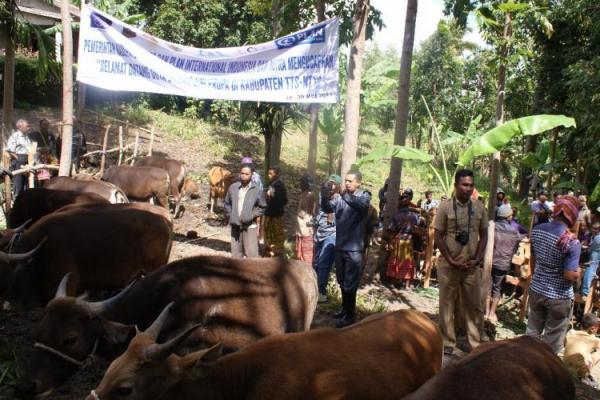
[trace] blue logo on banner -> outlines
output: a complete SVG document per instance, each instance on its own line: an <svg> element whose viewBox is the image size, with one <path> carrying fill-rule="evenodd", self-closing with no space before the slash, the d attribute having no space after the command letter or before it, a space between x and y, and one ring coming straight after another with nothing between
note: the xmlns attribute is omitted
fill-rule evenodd
<svg viewBox="0 0 600 400"><path fill-rule="evenodd" d="M108 25L112 25L112 21L109 19L103 16L98 14L99 13L92 12L90 16L90 26L93 28L103 29Z"/></svg>
<svg viewBox="0 0 600 400"><path fill-rule="evenodd" d="M300 44L323 43L325 40L325 25L315 27L311 28L280 38L275 40L275 44L277 45L278 49L289 48Z"/></svg>

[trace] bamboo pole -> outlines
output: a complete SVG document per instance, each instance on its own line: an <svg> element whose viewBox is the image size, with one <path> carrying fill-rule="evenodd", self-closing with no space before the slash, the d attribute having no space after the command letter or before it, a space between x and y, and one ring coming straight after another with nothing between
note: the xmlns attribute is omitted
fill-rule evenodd
<svg viewBox="0 0 600 400"><path fill-rule="evenodd" d="M28 162L27 167L31 170L34 165L35 158L35 154L37 150L37 142L34 141L28 153ZM28 178L29 188L34 188L35 184L35 175L34 173L30 173Z"/></svg>
<svg viewBox="0 0 600 400"><path fill-rule="evenodd" d="M152 156L154 140L155 135L154 131L154 127L152 127L151 134L150 142L149 145L148 156Z"/></svg>
<svg viewBox="0 0 600 400"><path fill-rule="evenodd" d="M123 148L123 125L119 126L118 135L118 142L119 150L118 161L118 165L121 165L122 162L124 149Z"/></svg>
<svg viewBox="0 0 600 400"><path fill-rule="evenodd" d="M139 131L136 131L136 135L134 144L133 157L132 155L131 165L133 165L135 163L138 153L139 144L139 140L140 136L139 135Z"/></svg>
<svg viewBox="0 0 600 400"><path fill-rule="evenodd" d="M11 182L11 178L9 175L5 175L4 180L4 189L5 205L4 209L5 211L5 215L9 215L11 210L12 200ZM10 156L8 152L4 151L2 154L2 163L4 168L8 171L10 168Z"/></svg>
<svg viewBox="0 0 600 400"><path fill-rule="evenodd" d="M104 172L106 157L106 150L108 139L108 134L111 126L109 123L106 128L103 140L103 144L100 169L99 174L101 176L102 176Z"/></svg>

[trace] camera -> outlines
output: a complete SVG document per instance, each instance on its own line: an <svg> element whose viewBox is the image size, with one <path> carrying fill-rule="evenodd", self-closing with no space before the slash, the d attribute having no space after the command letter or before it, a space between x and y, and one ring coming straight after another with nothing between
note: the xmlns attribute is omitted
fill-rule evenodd
<svg viewBox="0 0 600 400"><path fill-rule="evenodd" d="M455 240L461 244L463 246L467 245L467 244L469 241L469 232L467 231L458 231L455 236Z"/></svg>

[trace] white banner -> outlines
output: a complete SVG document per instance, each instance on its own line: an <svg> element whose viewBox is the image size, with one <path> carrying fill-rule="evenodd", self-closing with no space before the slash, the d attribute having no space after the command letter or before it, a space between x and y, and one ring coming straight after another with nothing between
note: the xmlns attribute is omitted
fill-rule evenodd
<svg viewBox="0 0 600 400"><path fill-rule="evenodd" d="M198 98L299 103L333 103L339 100L338 47L339 20L335 18L267 43L233 48L203 49L182 46L156 38L135 27L126 24L86 4L81 14L77 80L83 83L114 91L136 91L178 95Z"/></svg>

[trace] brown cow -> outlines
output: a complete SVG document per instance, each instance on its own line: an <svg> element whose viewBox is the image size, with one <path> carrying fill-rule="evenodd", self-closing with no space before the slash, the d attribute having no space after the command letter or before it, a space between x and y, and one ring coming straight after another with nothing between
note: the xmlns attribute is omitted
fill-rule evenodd
<svg viewBox="0 0 600 400"><path fill-rule="evenodd" d="M6 298L25 308L43 306L53 298L57 285L65 274L72 272L74 276L74 287L80 290L112 290L123 287L142 272L149 272L167 263L171 247L172 225L170 214L166 211L148 204L89 204L70 205L42 218L22 235L13 247L13 254L0 253L0 299ZM29 254L33 249L45 240L36 254Z"/></svg>
<svg viewBox="0 0 600 400"><path fill-rule="evenodd" d="M51 353L39 347L35 350L31 370L27 373L30 383L22 387L36 393L45 393L74 373L79 365L56 356L57 351L73 360L85 360L92 352L110 359L124 351L137 326L142 329L148 327L164 307L171 302L176 302L161 335L161 340L168 340L193 323L204 322L205 329L196 331L177 349L181 354L221 342L228 351L239 349L260 338L277 333L301 331L309 329L316 306L318 293L314 271L301 261L272 259L266 260L260 259L244 260L213 256L200 256L176 261L148 275L115 297L100 303L89 303L74 297L64 297L64 289L59 288L57 297L46 306L42 320L36 329L35 340L56 352Z"/></svg>
<svg viewBox="0 0 600 400"><path fill-rule="evenodd" d="M144 166L161 168L169 173L170 183L170 195L173 199L173 212L176 217L179 213L179 208L181 200L186 170L182 162L174 159L159 158L154 156L149 156L139 159L135 164L135 166L145 167Z"/></svg>
<svg viewBox="0 0 600 400"><path fill-rule="evenodd" d="M172 350L198 327L193 326L177 337L159 345L156 339L162 322L160 317L146 332L138 334L132 339L126 352L111 364L98 387L88 396L86 400L187 399L254 399L258 400L351 399L395 400L415 390L442 368L442 338L436 325L423 314L416 311L403 310L372 317L344 329L320 329L307 332L268 337L234 353L220 357L220 345L182 356L175 354Z"/></svg>
<svg viewBox="0 0 600 400"><path fill-rule="evenodd" d="M168 210L169 209L168 198L170 187L170 181L169 174L164 170L160 168L150 167L140 167L124 165L110 167L104 174L102 180L110 182L123 190L130 199L140 201L151 201L156 200L158 204Z"/></svg>
<svg viewBox="0 0 600 400"><path fill-rule="evenodd" d="M42 217L70 204L100 203L107 204L111 204L108 200L98 194L92 193L80 193L72 191L56 190L51 190L43 188L32 188L22 192L16 199L9 215L8 220L8 227L14 228L23 224L30 220L32 225Z"/></svg>
<svg viewBox="0 0 600 400"><path fill-rule="evenodd" d="M187 177L184 181L182 192L182 197L192 199L198 199L200 196L200 188L197 182Z"/></svg>
<svg viewBox="0 0 600 400"><path fill-rule="evenodd" d="M219 166L215 166L210 169L208 174L210 187L209 198L210 207L210 211L212 214L219 198L224 199L231 184L236 179L236 175L232 174L229 170Z"/></svg>
<svg viewBox="0 0 600 400"><path fill-rule="evenodd" d="M517 399L522 400L566 400L575 399L575 389L573 380L558 357L553 353L548 345L537 339L527 336L523 336L513 339L505 340L480 346L469 355L457 363L446 368L409 396L403 400L479 400L484 399L507 400Z"/></svg>
<svg viewBox="0 0 600 400"><path fill-rule="evenodd" d="M53 190L57 190L72 191L80 193L94 193L106 199L113 204L124 203L128 203L129 201L126 195L121 189L110 183L93 180L87 180L75 179L67 177L56 177L45 182L42 188Z"/></svg>

